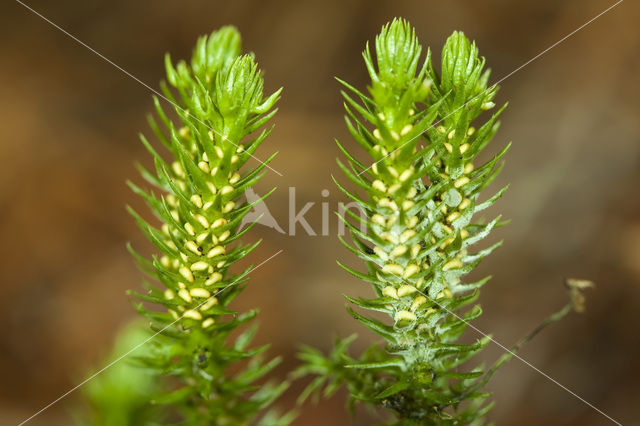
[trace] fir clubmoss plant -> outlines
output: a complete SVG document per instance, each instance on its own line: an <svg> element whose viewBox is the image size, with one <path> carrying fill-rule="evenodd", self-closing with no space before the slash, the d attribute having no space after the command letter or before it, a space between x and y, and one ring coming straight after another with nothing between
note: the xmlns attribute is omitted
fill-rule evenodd
<svg viewBox="0 0 640 426"><path fill-rule="evenodd" d="M173 103L177 120L170 119L161 106L158 98L154 98L157 117L149 119L152 130L171 156L168 161L141 135L141 140L153 157L155 174L140 167L142 175L158 192L146 191L131 183L131 188L145 200L160 222L158 227L151 225L130 209L143 232L159 251L149 260L131 250L145 272L161 285L146 284L147 294L132 293L140 302L135 305L139 312L150 319L152 329L160 333L150 343L151 351L140 358L144 365L162 375L176 378L165 383L166 393L154 396L155 403L165 405L167 418L194 425L242 425L255 421L285 388L287 384L256 386L256 382L277 365L278 359L264 361L261 354L268 348L247 349L257 328L251 326L232 339L229 334L256 316L256 310L240 313L232 310L229 305L245 286L251 267L243 272L233 272L229 269L235 262L246 257L259 243L245 244L238 239L252 227L239 231L241 221L252 206L242 199L244 191L260 179L263 169L271 158L251 170L246 164L271 129L260 130L275 114L274 105L280 96L280 90L264 99L262 74L251 54L242 55L240 34L233 27L225 27L198 40L190 64L180 60L175 67L167 54L165 63L168 81L173 89L163 83L164 96ZM263 424L287 424L288 418L279 418L270 410L262 419Z"/></svg>
<svg viewBox="0 0 640 426"><path fill-rule="evenodd" d="M351 402L362 401L392 410L399 425L480 423L491 406L482 388L495 369L467 368L465 363L489 343L489 336L468 344L459 341L469 322L481 315L482 310L476 302L480 288L488 279L467 283L462 279L501 243L479 250L472 248L500 224L499 217L482 224L476 215L493 204L506 188L482 202L480 195L499 173L508 145L483 164L478 158L498 129L497 119L504 107L483 120L482 113L493 109L497 86L488 86L489 72L475 45L459 32L453 32L444 45L440 74L432 67L430 51L421 62L421 47L411 26L403 20L396 20L383 27L375 42L375 60L368 46L363 55L371 81L367 95L343 81L347 128L371 159L361 162L338 143L348 163L337 162L345 175L360 191L349 191L336 181L337 186L361 207L363 216L348 211L344 220L351 232L352 243L340 239L348 249L366 262L367 272L360 272L338 262L347 272L373 285L374 298L346 297L350 304L362 310L383 312L389 318L385 321L346 307L353 317L384 339L385 346L373 345L358 359L351 358L347 351L351 339L338 341L332 355L328 358L308 347L300 354L305 364L297 373L318 375L302 398L326 385L325 393L330 394L343 383L349 388ZM499 361L498 367L512 356L512 352ZM551 319L557 320L566 314L565 310Z"/></svg>

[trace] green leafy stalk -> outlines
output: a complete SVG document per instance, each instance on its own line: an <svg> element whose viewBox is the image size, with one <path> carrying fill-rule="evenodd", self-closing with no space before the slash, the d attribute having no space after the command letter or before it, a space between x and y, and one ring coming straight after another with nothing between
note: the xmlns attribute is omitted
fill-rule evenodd
<svg viewBox="0 0 640 426"><path fill-rule="evenodd" d="M256 419L286 387L286 383L261 385L255 384L278 364L279 359L264 361L263 354L268 347L248 348L256 329L253 325L231 339L229 334L256 316L256 311L236 312L228 306L246 285L251 267L242 272L231 272L230 267L251 252L259 243L244 244L238 239L250 229L239 230L242 219L253 206L243 200L243 193L260 179L269 160L252 169L244 166L272 129L260 129L273 117L281 89L264 98L262 74L251 54L242 55L240 35L235 28L225 27L198 40L190 64L180 60L174 67L168 55L165 61L168 85L162 84L164 95L174 103L177 121L171 120L155 97L156 117L149 117L150 127L172 157L168 162L142 135L141 140L153 157L155 168L154 173L140 167L142 175L156 190L146 191L131 183L131 188L145 200L159 221L160 227L153 226L129 208L143 232L160 252L148 259L131 250L145 272L159 284L146 284L147 293L135 293L137 311L151 320L152 330L161 332L149 343L153 350L140 358L144 365L162 375L175 377L165 385L171 390L155 396L155 403L165 406L167 414L191 425L240 425ZM269 424L286 424L289 420L268 412L262 420Z"/></svg>
<svg viewBox="0 0 640 426"><path fill-rule="evenodd" d="M454 32L447 40L442 53L442 68L438 73L432 65L430 52L421 60L422 49L412 28L405 20L396 20L383 27L375 42L375 60L368 45L363 56L372 83L365 94L343 81L347 129L371 159L363 163L338 143L347 163L337 161L345 175L360 191L351 191L338 183L339 188L362 208L362 217L352 213L342 218L350 231L351 242L341 239L347 248L365 261L368 270L360 272L338 262L350 274L372 284L375 294L372 298L345 297L349 301L348 312L363 325L384 339L384 346L374 345L356 360L347 354L348 340L339 342L329 358L307 347L300 356L306 362L297 374L317 374L307 393L323 388L328 395L343 383L350 389L351 402L362 401L391 410L400 425L435 424L479 424L491 405L478 383L484 385L482 368L466 368L465 363L489 343L490 335L469 344L458 342L469 322L481 315L481 307L475 302L487 278L470 284L462 279L501 243L479 250L472 249L500 224L499 217L485 223L476 219L477 214L492 205L504 192L505 187L484 201L480 199L481 192L498 174L508 145L483 164L478 158L498 129L498 117L505 107L484 119L480 115L495 107L496 86L488 86L489 72L475 45L459 32ZM388 321L365 315L362 311L377 311L388 315Z"/></svg>

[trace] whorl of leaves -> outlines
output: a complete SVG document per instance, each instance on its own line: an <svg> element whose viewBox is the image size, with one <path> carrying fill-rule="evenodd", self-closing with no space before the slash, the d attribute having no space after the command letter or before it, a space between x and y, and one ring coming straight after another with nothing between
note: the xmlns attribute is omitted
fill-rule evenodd
<svg viewBox="0 0 640 426"><path fill-rule="evenodd" d="M268 425L288 424L289 417L280 418L271 411L263 412L286 387L286 383L256 386L256 382L277 365L278 359L265 361L262 354L268 347L248 348L256 329L253 325L231 340L229 334L256 316L256 310L240 313L232 310L229 304L245 287L251 267L240 273L231 273L231 265L249 254L259 243L244 244L239 240L251 227L239 230L242 219L253 207L243 199L243 192L259 180L269 159L254 168L245 165L270 132L271 128L260 130L273 117L280 90L264 98L262 74L251 54L242 55L240 35L235 28L225 27L198 40L190 64L180 60L175 67L167 54L165 61L168 85L162 84L163 93L173 104L177 120L169 119L158 98L154 98L156 115L149 118L150 127L167 152L164 156L142 135L141 140L153 157L155 171L150 171L140 166L141 174L154 189L147 191L130 182L131 189L145 199L160 225L154 226L130 209L143 232L158 250L149 260L130 249L143 269L156 283L146 283L146 294L133 293L138 301L135 308L150 320L152 329L161 333L149 343L153 349L139 360L159 374L178 378L170 382L173 389L154 397L154 402L185 424L245 424L258 418ZM241 365L230 372L229 367L239 361Z"/></svg>
<svg viewBox="0 0 640 426"><path fill-rule="evenodd" d="M392 410L399 425L480 423L492 404L485 404L487 395L479 389L484 385L482 368L468 368L466 362L489 342L489 337L470 344L458 343L469 322L481 315L481 307L475 303L480 288L488 279L472 283L463 282L463 278L500 244L479 251L471 249L499 225L499 217L485 224L477 221L476 214L492 205L506 188L482 202L479 194L498 175L507 146L483 165L477 158L498 130L497 119L504 107L480 124L479 115L493 108L497 87L487 87L489 72L475 45L458 31L448 38L442 52L442 67L439 73L433 68L429 50L421 63L421 47L411 26L403 20L395 20L383 27L375 42L375 61L368 45L363 54L371 82L366 94L343 81L347 129L368 156L367 161L360 161L338 142L347 162L337 161L345 175L358 190L350 190L336 181L339 188L360 206L363 216L348 212L344 220L351 233L351 242L341 239L349 250L365 261L368 270L361 272L339 263L349 273L373 286L376 295L371 298L346 297L350 305L346 309L359 322L384 339L384 345L373 345L357 359L350 357L347 350L350 339L338 341L333 354L327 358L314 349L306 348L300 356L306 363L297 373L318 375L302 398L322 388L329 394L343 384L349 387L351 402L362 401ZM366 315L365 311L378 311L389 315L386 321Z"/></svg>

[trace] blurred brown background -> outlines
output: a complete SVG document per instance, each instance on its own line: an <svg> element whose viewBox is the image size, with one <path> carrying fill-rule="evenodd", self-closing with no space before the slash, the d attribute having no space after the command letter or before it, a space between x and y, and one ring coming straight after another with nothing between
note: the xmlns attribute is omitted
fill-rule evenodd
<svg viewBox="0 0 640 426"><path fill-rule="evenodd" d="M513 222L493 237L506 239L504 247L484 262L474 276L494 275L482 296L485 314L475 325L508 346L566 301L562 281L569 276L593 279L599 287L588 294L588 311L552 327L527 346L521 356L624 424L639 424L640 341L638 337L640 290L640 149L639 138L640 5L628 0L502 83L498 102L510 102L492 149L515 141L498 184L511 183L511 188L491 214L502 213ZM123 208L126 203L142 210L143 206L123 183L128 177L140 182L133 162L150 160L135 136L140 130L149 133L144 116L153 108L149 91L15 2L5 0L0 7L0 113L2 128L0 180L1 279L0 296L0 425L18 423L81 381L86 369L97 364L109 350L115 332L135 315L123 291L140 287L141 276L124 247L128 240L143 251L150 249ZM287 229L288 187L297 187L297 209L306 202L315 202L306 218L319 231L322 200L334 211L342 197L331 182L338 151L331 139L338 137L354 148L343 125L341 101L334 75L364 86L366 75L359 52L385 22L395 16L407 17L416 27L421 42L439 52L446 36L458 28L477 41L498 80L611 5L608 0L556 1L327 1L68 1L48 2L31 0L28 4L154 88L163 76L162 54L168 50L174 59L187 57L197 37L227 23L239 26L247 50L253 51L265 72L267 89L285 86L275 131L258 153L262 159L275 150L281 152L272 165L285 176L268 172L256 191L279 188L267 204L283 228ZM286 356L281 374L296 365L295 353L300 342L327 349L333 336L359 332L358 348L373 338L345 313L341 293L360 294L370 290L341 271L334 262L337 257L352 259L335 239L336 219L331 218L331 236L308 237L300 227L292 237L258 225L252 235L265 240L254 256L255 264L282 248L285 252L256 272L238 307L261 306L261 342L273 341L273 352ZM498 404L489 417L501 425L605 425L605 418L516 359L498 373L490 385ZM344 393L306 409L296 425L367 425L374 421L365 414L352 421L344 411ZM30 422L34 425L70 425L69 407L79 395L78 391ZM494 344L481 355L489 363L502 353ZM282 404L290 407L301 385L295 385Z"/></svg>

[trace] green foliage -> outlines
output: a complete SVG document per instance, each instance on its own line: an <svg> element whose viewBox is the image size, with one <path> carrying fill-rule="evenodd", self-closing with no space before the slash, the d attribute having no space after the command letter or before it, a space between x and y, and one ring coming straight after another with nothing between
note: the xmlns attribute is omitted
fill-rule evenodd
<svg viewBox="0 0 640 426"><path fill-rule="evenodd" d="M137 321L126 326L118 335L111 354L105 361L103 365L113 365L87 383L82 389L86 400L89 404L90 409L88 413L78 413L79 420L76 424L90 424L94 426L132 426L152 424L156 416L150 401L155 392L158 391L156 383L150 371L140 368L127 360L120 362L119 357L140 344L150 337L150 333L144 329L142 324ZM137 354L148 353L148 347L143 345L138 350Z"/></svg>
<svg viewBox="0 0 640 426"><path fill-rule="evenodd" d="M363 55L371 81L367 95L343 81L347 126L352 136L370 157L364 165L338 143L347 163L338 162L345 175L360 191L350 191L338 183L339 188L351 199L356 200L364 213L364 220L352 214L343 218L351 234L351 241L341 240L347 248L365 261L368 270L360 272L339 263L349 273L372 284L375 294L372 298L345 297L351 306L346 309L357 321L384 339L384 346L374 345L357 359L347 355L350 339L338 342L334 353L328 358L308 347L300 355L306 364L297 373L318 375L307 393L322 389L329 395L342 383L349 387L351 402L360 401L391 410L400 425L434 424L443 425L479 423L492 405L486 403L487 394L479 388L483 374L482 368L467 368L465 362L486 346L490 337L468 344L458 343L469 322L483 313L476 301L480 287L489 279L467 284L461 279L500 244L479 251L471 248L499 225L499 218L483 224L475 219L476 214L497 201L504 189L485 201L480 201L480 192L498 175L507 146L483 165L477 158L498 130L497 119L504 107L485 120L479 116L493 108L497 87L487 87L489 73L475 45L458 31L449 37L443 49L440 74L433 68L429 50L424 61L420 61L422 49L411 26L404 20L395 20L383 27L375 42L375 62L368 45ZM366 314L366 310L384 312L389 318L387 322Z"/></svg>
<svg viewBox="0 0 640 426"><path fill-rule="evenodd" d="M156 189L147 191L130 182L131 188L145 200L159 221L159 226L154 226L130 209L143 232L160 252L148 259L131 250L143 269L156 283L147 283L145 294L131 292L138 301L135 305L138 311L150 320L152 329L160 334L149 343L151 350L139 358L140 363L161 375L175 378L165 383L166 391L154 397L155 403L165 407L169 416L189 425L240 425L261 418L264 425L288 424L290 417L279 417L272 411L264 412L286 387L286 383L259 383L279 363L279 359L265 360L266 346L251 349L250 344L257 327L250 326L230 337L236 329L254 319L257 311L235 312L229 305L246 285L251 267L239 273L229 270L232 265L249 254L259 243L244 244L239 239L250 227L239 231L240 223L252 206L242 199L244 191L260 179L269 160L252 169L244 166L271 130L262 128L273 117L280 90L267 97L263 97L263 77L251 54L242 55L240 36L235 28L225 27L198 40L190 64L180 60L174 67L168 54L165 61L168 84L162 87L165 96L174 103L177 120L171 120L155 97L156 117L149 117L150 126L171 157L168 162L144 136L140 138L153 157L155 172L140 167L142 175Z"/></svg>

